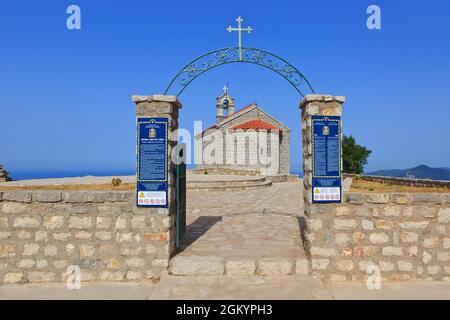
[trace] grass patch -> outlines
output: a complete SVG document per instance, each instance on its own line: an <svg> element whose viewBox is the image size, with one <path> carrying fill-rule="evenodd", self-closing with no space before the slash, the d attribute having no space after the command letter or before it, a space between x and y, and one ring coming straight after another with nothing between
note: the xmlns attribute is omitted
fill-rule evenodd
<svg viewBox="0 0 450 320"><path fill-rule="evenodd" d="M36 186L19 186L3 187L5 186L0 187L0 191L11 190L50 190L73 191L90 191L88 190L97 191L116 191L135 190L135 183L122 183L116 187L111 184L100 184L78 185L58 185Z"/></svg>
<svg viewBox="0 0 450 320"><path fill-rule="evenodd" d="M388 184L378 183L380 182L366 181L358 178L354 179L351 187L350 192L358 193L362 192L367 193L367 192L382 193L444 193L450 193L450 189L448 188L418 187L398 185Z"/></svg>

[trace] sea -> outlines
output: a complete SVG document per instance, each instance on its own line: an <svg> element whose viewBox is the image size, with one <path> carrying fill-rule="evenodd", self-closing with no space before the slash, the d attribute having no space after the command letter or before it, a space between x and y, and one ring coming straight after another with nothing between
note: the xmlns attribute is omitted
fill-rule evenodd
<svg viewBox="0 0 450 320"><path fill-rule="evenodd" d="M23 180L38 179L57 178L75 177L94 176L131 176L136 174L136 169L103 170L80 169L78 170L9 170L9 176L14 180ZM296 174L303 178L303 173L298 171L292 171L291 174Z"/></svg>
<svg viewBox="0 0 450 320"><path fill-rule="evenodd" d="M81 177L88 176L128 176L135 175L136 173L135 169L124 169L122 170L60 170L62 171L56 170L12 170L8 171L10 178L16 181L20 180L41 179L54 178Z"/></svg>

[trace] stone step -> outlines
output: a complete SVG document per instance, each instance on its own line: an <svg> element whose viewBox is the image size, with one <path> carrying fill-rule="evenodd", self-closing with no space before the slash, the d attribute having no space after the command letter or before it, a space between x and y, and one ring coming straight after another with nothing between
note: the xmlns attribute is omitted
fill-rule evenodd
<svg viewBox="0 0 450 320"><path fill-rule="evenodd" d="M255 275L264 276L295 275L308 275L310 272L310 261L305 257L290 258L284 257L272 257L250 258L245 257L227 258L216 256L186 255L178 255L173 257L170 263L169 273L173 275L182 276L218 276L222 275L245 276L251 276Z"/></svg>
<svg viewBox="0 0 450 320"><path fill-rule="evenodd" d="M264 188L272 186L272 182L269 178L265 178L257 181L232 181L222 182L224 183L218 182L192 183L188 182L186 187L189 192L215 192L238 191L251 190L255 189Z"/></svg>
<svg viewBox="0 0 450 320"><path fill-rule="evenodd" d="M236 177L233 179L221 179L220 176L215 176L214 180L208 179L210 180L197 180L193 181L188 178L187 181L187 188L206 187L223 187L241 185L243 186L259 184L271 180L266 177L248 177L242 178Z"/></svg>

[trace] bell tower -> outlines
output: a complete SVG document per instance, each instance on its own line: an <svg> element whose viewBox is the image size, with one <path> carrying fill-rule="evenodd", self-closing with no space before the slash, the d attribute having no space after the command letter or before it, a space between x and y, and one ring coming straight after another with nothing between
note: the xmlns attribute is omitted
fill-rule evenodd
<svg viewBox="0 0 450 320"><path fill-rule="evenodd" d="M228 86L224 86L224 89L223 87L224 92L222 96L216 98L217 103L216 104L216 122L218 123L224 118L234 113L235 104L234 102L234 98L229 95L229 91Z"/></svg>

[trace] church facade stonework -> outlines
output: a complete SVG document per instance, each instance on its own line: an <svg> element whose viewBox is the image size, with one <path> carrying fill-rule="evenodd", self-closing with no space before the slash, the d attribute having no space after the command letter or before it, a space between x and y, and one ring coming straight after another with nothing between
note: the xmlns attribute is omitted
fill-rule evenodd
<svg viewBox="0 0 450 320"><path fill-rule="evenodd" d="M216 99L216 123L195 136L195 161L197 169L216 168L229 168L255 171L262 175L269 175L290 174L290 129L284 124L259 107L255 102L235 112L235 100L229 93L226 86L223 94Z"/></svg>

